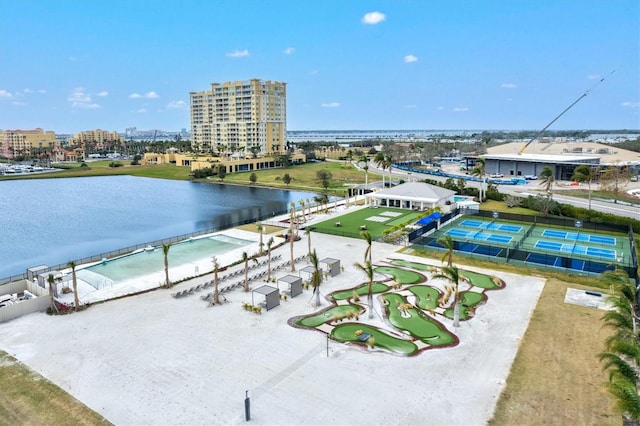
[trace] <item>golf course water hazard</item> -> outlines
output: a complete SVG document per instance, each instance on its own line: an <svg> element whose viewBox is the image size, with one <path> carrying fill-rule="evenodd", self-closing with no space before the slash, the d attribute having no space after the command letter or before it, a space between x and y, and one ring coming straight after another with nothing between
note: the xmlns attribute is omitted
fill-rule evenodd
<svg viewBox="0 0 640 426"><path fill-rule="evenodd" d="M368 323L368 306L369 281L348 289L333 292L326 297L333 305L313 314L291 318L288 323L294 327L318 330L327 334L332 340L365 348L381 350L397 355L410 356L431 348L456 346L460 339L446 326L454 316L454 293L452 283L439 277L432 279L441 273L439 268L425 264L396 259L375 267L377 281L371 282L371 292L374 298L374 310L380 310L386 325L380 326ZM477 307L488 301L486 291L504 289L505 283L499 278L473 272L460 270L458 285L459 321L470 321L476 314Z"/></svg>

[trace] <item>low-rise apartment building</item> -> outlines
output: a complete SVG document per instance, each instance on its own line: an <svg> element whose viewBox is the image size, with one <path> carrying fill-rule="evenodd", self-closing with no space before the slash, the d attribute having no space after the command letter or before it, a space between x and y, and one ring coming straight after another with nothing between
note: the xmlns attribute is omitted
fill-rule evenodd
<svg viewBox="0 0 640 426"><path fill-rule="evenodd" d="M57 141L54 131L45 131L41 128L37 128L30 130L0 130L0 156L10 159L21 157L29 158L42 152L52 150L55 146Z"/></svg>

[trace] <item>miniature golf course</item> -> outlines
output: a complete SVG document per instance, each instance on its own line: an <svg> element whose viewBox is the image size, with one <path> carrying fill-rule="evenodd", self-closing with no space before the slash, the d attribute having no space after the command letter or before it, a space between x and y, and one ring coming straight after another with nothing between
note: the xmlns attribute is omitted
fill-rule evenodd
<svg viewBox="0 0 640 426"><path fill-rule="evenodd" d="M288 323L293 327L320 331L327 334L332 340L372 350L379 350L402 356L411 356L431 348L455 346L460 340L446 325L453 319L454 293L444 287L452 285L440 279L433 283L427 274L439 273L438 267L399 259L393 259L375 266L376 278L372 285L375 306L382 306L381 314L376 311L374 318L382 319L385 325L367 323L369 315L363 315L369 308L368 301L369 281L354 287L330 293L326 298L331 302L331 306L313 314L291 318ZM503 289L506 285L501 279L483 274L461 270L459 288L460 321L471 320L476 314L477 308L488 301L486 291Z"/></svg>

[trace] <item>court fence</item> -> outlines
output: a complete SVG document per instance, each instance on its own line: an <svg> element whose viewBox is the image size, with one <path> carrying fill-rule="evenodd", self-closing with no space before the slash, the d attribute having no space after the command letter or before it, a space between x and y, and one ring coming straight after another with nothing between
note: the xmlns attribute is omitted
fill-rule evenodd
<svg viewBox="0 0 640 426"><path fill-rule="evenodd" d="M545 268L562 268L571 271L598 274L616 267L624 270L636 284L640 286L640 278L638 274L638 263L632 226L614 224L586 222L581 224L580 229L586 229L601 233L622 233L628 235L631 255L626 257L606 250L605 246L594 254L577 258L561 251L549 253L541 249L528 239L536 225L565 227L576 228L576 219L566 218L552 218L499 212L498 214L488 211L467 210L460 213L466 216L473 216L490 220L511 220L530 224L521 236L514 236L513 240L508 243L493 244L489 241L485 241L472 238L478 233L470 233L469 237L454 238L454 250L466 254L484 257L493 261L521 263ZM441 250L444 248L437 241L443 236L430 232L438 227L432 222L426 226L411 233L409 237L409 243ZM577 247L574 243L571 252Z"/></svg>

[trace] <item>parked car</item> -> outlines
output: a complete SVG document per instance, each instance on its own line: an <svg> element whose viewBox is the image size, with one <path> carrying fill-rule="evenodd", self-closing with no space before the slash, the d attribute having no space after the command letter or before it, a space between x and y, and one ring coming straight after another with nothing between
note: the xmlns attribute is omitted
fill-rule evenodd
<svg viewBox="0 0 640 426"><path fill-rule="evenodd" d="M495 174L491 174L491 178L502 178L505 176L501 173L493 173Z"/></svg>
<svg viewBox="0 0 640 426"><path fill-rule="evenodd" d="M632 176L630 179L631 182L638 182L638 176Z"/></svg>
<svg viewBox="0 0 640 426"><path fill-rule="evenodd" d="M535 175L526 175L523 177L527 180L537 180L538 177Z"/></svg>

